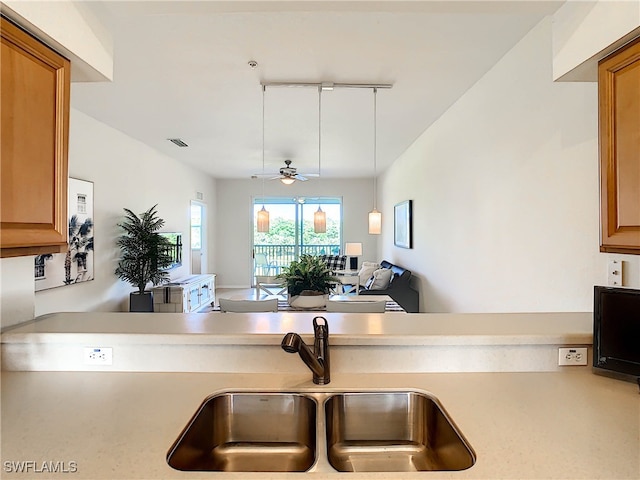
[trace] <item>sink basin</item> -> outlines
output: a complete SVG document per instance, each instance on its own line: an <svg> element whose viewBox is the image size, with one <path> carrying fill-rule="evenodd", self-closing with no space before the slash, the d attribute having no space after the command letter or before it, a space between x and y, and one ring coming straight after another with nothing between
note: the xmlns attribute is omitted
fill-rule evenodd
<svg viewBox="0 0 640 480"><path fill-rule="evenodd" d="M308 396L294 393L241 393L222 393L207 398L185 428L169 451L167 458L169 465L175 469L191 471L260 472L305 472L313 465L316 455L316 401Z"/></svg>
<svg viewBox="0 0 640 480"><path fill-rule="evenodd" d="M464 470L475 464L475 455L436 399L420 392L355 392L332 395L325 403L327 452L329 462L334 469L343 472L408 472L413 471Z"/></svg>
<svg viewBox="0 0 640 480"><path fill-rule="evenodd" d="M467 469L475 463L475 454L437 399L424 391L336 391L331 389L315 390L302 389L294 392L245 390L219 392L206 398L167 453L167 462L174 469L188 471L251 472L381 472L454 471Z"/></svg>

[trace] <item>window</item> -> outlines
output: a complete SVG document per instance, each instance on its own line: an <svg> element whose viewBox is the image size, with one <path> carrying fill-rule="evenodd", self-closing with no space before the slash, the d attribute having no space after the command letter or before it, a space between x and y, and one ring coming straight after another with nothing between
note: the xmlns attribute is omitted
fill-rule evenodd
<svg viewBox="0 0 640 480"><path fill-rule="evenodd" d="M202 206L198 204L191 204L191 249L201 249L202 245Z"/></svg>
<svg viewBox="0 0 640 480"><path fill-rule="evenodd" d="M327 198L289 197L279 198L254 199L253 218L254 259L260 259L260 262L254 262L254 274L263 275L277 274L283 266L288 266L292 260L296 259L302 254L320 255L327 254L339 254L341 250L342 238L342 198ZM262 208L263 204L270 214L270 231L266 233L257 232L256 225L257 212ZM313 227L313 216L319 206L326 213L327 223L326 233L315 233Z"/></svg>

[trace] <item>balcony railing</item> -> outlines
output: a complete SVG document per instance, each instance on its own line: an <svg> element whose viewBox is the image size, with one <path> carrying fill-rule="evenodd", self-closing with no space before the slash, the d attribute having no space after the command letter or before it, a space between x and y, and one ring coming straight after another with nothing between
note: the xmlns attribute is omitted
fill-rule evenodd
<svg viewBox="0 0 640 480"><path fill-rule="evenodd" d="M291 261L296 260L296 250L298 255L307 254L316 256L321 255L336 255L340 254L340 245L336 244L312 245L303 245L297 246L292 244L290 245L254 245L255 263L255 275L274 275L280 272L281 268L290 265Z"/></svg>

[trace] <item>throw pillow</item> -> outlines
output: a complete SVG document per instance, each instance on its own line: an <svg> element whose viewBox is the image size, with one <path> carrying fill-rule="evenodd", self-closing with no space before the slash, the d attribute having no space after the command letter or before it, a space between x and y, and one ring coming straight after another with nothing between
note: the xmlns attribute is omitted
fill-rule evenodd
<svg viewBox="0 0 640 480"><path fill-rule="evenodd" d="M389 286L393 272L389 269L385 268L381 268L374 271L371 277L367 282L366 287L370 290L384 290Z"/></svg>
<svg viewBox="0 0 640 480"><path fill-rule="evenodd" d="M340 270L344 270L346 265L346 259L347 259L346 255L321 255L321 259L326 262L328 268L332 271Z"/></svg>
<svg viewBox="0 0 640 480"><path fill-rule="evenodd" d="M360 285L364 286L373 274L374 271L380 268L380 264L373 262L363 262L361 268L358 273L360 280Z"/></svg>

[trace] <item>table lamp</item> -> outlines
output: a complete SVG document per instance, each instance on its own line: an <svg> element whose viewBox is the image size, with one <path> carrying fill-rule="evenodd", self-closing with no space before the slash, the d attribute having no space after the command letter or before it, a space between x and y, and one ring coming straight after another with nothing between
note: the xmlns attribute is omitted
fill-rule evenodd
<svg viewBox="0 0 640 480"><path fill-rule="evenodd" d="M350 270L358 270L358 259L357 257L362 255L362 243L345 243L345 255L350 256Z"/></svg>

